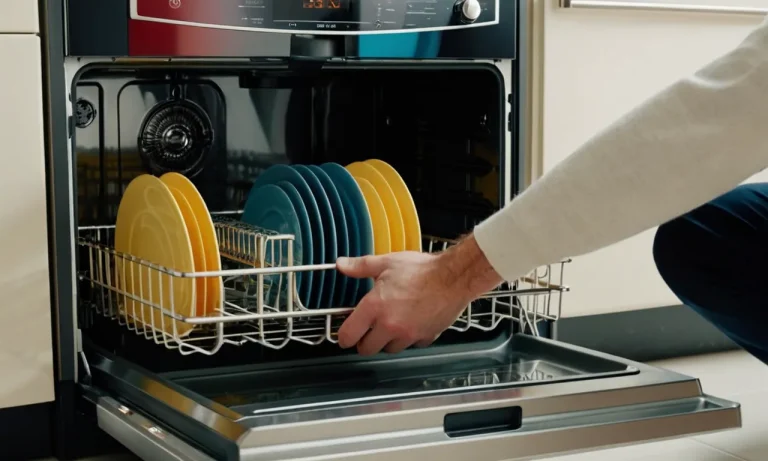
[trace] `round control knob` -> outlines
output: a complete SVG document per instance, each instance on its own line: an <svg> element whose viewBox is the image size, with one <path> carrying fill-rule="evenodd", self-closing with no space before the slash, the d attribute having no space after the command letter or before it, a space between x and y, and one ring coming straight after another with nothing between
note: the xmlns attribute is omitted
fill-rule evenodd
<svg viewBox="0 0 768 461"><path fill-rule="evenodd" d="M459 14L461 22L467 24L475 23L482 13L482 8L478 0L458 0L456 4L456 10Z"/></svg>

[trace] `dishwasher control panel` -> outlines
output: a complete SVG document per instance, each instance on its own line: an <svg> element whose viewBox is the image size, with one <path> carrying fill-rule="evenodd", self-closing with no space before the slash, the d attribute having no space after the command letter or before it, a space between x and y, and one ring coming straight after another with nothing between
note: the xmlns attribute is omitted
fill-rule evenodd
<svg viewBox="0 0 768 461"><path fill-rule="evenodd" d="M130 0L131 19L225 29L277 32L323 34L365 34L446 30L499 24L499 0L215 0Z"/></svg>

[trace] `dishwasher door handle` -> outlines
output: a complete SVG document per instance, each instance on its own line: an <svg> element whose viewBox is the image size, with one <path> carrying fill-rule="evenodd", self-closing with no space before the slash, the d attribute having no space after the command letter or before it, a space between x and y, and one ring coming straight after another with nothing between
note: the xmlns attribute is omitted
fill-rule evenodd
<svg viewBox="0 0 768 461"><path fill-rule="evenodd" d="M672 4L649 2L638 2L614 0L560 0L560 8L608 9L652 11L679 12L724 14L739 15L748 15L763 16L768 14L768 8L736 6L731 6L684 4Z"/></svg>
<svg viewBox="0 0 768 461"><path fill-rule="evenodd" d="M474 436L499 432L518 430L522 427L523 417L521 406L509 406L499 408L446 414L444 418L444 431L447 436L452 438Z"/></svg>
<svg viewBox="0 0 768 461"><path fill-rule="evenodd" d="M215 461L213 459L157 425L153 422L110 397L99 397L97 407L97 418L99 427L110 435L144 461L167 461L171 460L184 461Z"/></svg>

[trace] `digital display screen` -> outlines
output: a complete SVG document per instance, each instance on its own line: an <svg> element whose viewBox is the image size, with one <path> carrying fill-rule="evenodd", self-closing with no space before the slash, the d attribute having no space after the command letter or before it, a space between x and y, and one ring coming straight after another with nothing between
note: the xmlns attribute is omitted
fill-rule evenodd
<svg viewBox="0 0 768 461"><path fill-rule="evenodd" d="M351 22L358 21L359 17L355 14L354 10L357 2L354 0L276 0L273 4L273 20L280 22Z"/></svg>
<svg viewBox="0 0 768 461"><path fill-rule="evenodd" d="M328 9L332 10L337 9L342 9L343 0L303 0L303 9Z"/></svg>

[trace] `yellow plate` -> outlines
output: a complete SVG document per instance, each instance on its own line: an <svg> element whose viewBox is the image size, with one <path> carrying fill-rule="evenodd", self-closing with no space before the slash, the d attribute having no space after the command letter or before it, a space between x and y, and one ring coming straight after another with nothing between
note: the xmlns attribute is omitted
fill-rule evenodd
<svg viewBox="0 0 768 461"><path fill-rule="evenodd" d="M397 199L392 189L383 175L377 171L377 169L370 165L362 162L355 162L346 167L353 177L365 179L374 187L380 198L384 207L388 219L391 242L391 250L393 253L406 250L404 225Z"/></svg>
<svg viewBox="0 0 768 461"><path fill-rule="evenodd" d="M194 272L194 260L190 239L181 210L167 186L155 176L141 175L133 180L125 190L119 206L115 231L115 250L179 272ZM144 300L180 315L190 317L194 314L196 301L194 280L190 278L173 277L154 271L149 271L146 267L130 261L118 259L116 271L119 286L128 294ZM175 324L176 333L182 337L192 331L192 325L171 319L159 310L125 297L122 304L128 315L140 323L154 325L155 329L173 335Z"/></svg>
<svg viewBox="0 0 768 461"><path fill-rule="evenodd" d="M411 194L406 184L396 169L384 161L376 159L371 159L364 162L374 167L385 178L392 190L397 200L400 210L404 226L405 238L405 250L410 251L422 251L422 237L419 218L415 204Z"/></svg>
<svg viewBox="0 0 768 461"><path fill-rule="evenodd" d="M384 205L376 190L370 182L362 178L354 177L360 187L367 205L372 223L374 242L374 254L379 255L386 254L391 252L390 226Z"/></svg>
<svg viewBox="0 0 768 461"><path fill-rule="evenodd" d="M160 178L167 186L175 188L182 192L191 207L199 227L205 253L206 271L218 271L222 270L218 241L214 224L205 202L194 184L186 177L177 173L166 173ZM204 312L199 312L198 315L215 315L222 306L224 295L223 283L221 277L206 277L206 308Z"/></svg>
<svg viewBox="0 0 768 461"><path fill-rule="evenodd" d="M193 253L193 259L196 272L206 271L205 250L203 241L197 221L191 206L188 201L180 190L174 187L168 186L181 211L190 238L191 246ZM203 278L195 278L196 293L195 316L202 316L206 311L206 280Z"/></svg>

